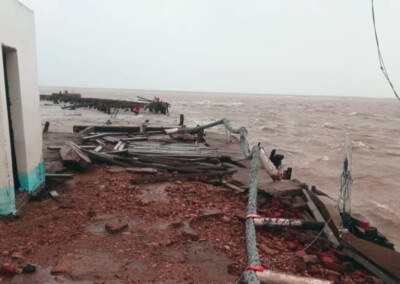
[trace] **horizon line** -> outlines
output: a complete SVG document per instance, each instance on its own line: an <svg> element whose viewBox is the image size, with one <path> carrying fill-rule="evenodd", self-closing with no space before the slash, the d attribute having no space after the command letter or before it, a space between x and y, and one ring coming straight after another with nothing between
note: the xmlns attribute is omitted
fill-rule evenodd
<svg viewBox="0 0 400 284"><path fill-rule="evenodd" d="M229 92L223 91L225 92L215 91L194 91L172 90L145 89L124 88L102 87L91 87L69 86L45 86L39 85L39 88L65 88L69 89L73 88L80 89L87 89L110 90L134 91L155 92L162 92L169 93L173 92L178 93L184 93L207 94L232 95L252 95L275 96L289 96L310 97L333 98L356 99L396 99L389 96L382 97L370 96L356 96L334 95L296 94L272 93L265 93L251 92L247 93L243 92Z"/></svg>

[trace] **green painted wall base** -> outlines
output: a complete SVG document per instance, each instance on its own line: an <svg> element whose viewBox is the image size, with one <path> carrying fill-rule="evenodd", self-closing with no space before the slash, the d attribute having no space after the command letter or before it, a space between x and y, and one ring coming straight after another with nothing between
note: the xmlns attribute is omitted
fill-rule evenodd
<svg viewBox="0 0 400 284"><path fill-rule="evenodd" d="M45 174L44 163L40 162L37 167L31 171L27 173L18 173L18 178L20 183L20 187L19 190L24 191L26 191L30 193L36 190L40 185L44 183L45 179Z"/></svg>
<svg viewBox="0 0 400 284"><path fill-rule="evenodd" d="M33 170L27 173L19 173L18 177L20 184L19 190L26 191L30 193L36 190L43 184L45 180L45 176L44 163L40 162ZM16 213L15 196L15 190L13 185L6 187L0 187L0 215L8 215Z"/></svg>
<svg viewBox="0 0 400 284"><path fill-rule="evenodd" d="M15 193L14 186L9 186L11 187L0 187L0 215L7 215L14 214L16 213L15 202Z"/></svg>

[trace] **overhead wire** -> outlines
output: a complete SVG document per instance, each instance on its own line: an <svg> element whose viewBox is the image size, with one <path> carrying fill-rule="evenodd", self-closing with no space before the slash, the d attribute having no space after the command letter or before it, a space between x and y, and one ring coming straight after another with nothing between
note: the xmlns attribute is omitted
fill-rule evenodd
<svg viewBox="0 0 400 284"><path fill-rule="evenodd" d="M372 15L374 30L377 47L378 51L378 55L380 66L380 68L384 76L388 82L393 91L394 94L400 102L400 98L393 84L390 79L384 62L380 48L376 25L375 11L374 6L374 0L371 0L372 10Z"/></svg>

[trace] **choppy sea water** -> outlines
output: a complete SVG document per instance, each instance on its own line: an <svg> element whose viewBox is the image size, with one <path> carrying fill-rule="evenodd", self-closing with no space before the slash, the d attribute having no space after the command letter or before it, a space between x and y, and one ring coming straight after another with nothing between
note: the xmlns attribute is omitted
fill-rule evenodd
<svg viewBox="0 0 400 284"><path fill-rule="evenodd" d="M343 165L343 143L345 133L351 133L353 141L353 156L352 213L368 221L379 228L395 245L396 250L400 249L400 103L391 99L340 98L324 97L282 96L234 94L175 92L104 89L70 89L79 92L86 97L97 97L118 99L135 100L137 95L152 98L156 96L171 103L170 116L145 113L136 116L131 113L119 113L116 118L111 118L112 124L136 125L147 119L152 123L160 125L176 125L182 112L185 116L185 125L194 125L208 123L224 117L229 119L235 126L244 126L248 129L251 146L260 142L266 150L275 149L285 155L284 164L293 168L292 177L313 185L335 198L339 197L340 177ZM110 116L91 109L61 110L59 106L53 106L41 101L42 121L50 121L52 131L72 131L72 125L81 124L104 124ZM65 88L41 88L41 93L48 94Z"/></svg>

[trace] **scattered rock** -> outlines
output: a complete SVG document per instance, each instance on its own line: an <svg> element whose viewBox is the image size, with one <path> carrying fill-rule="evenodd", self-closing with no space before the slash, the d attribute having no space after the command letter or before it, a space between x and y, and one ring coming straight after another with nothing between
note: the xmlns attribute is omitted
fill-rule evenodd
<svg viewBox="0 0 400 284"><path fill-rule="evenodd" d="M321 259L324 264L329 263L334 263L335 261L335 259L330 256L326 255L323 255L321 258Z"/></svg>
<svg viewBox="0 0 400 284"><path fill-rule="evenodd" d="M310 264L317 263L318 261L318 256L314 255L309 255L307 254L303 256L303 260L306 264Z"/></svg>
<svg viewBox="0 0 400 284"><path fill-rule="evenodd" d="M15 259L24 259L24 257L22 253L20 252L16 252L12 253L11 257Z"/></svg>
<svg viewBox="0 0 400 284"><path fill-rule="evenodd" d="M59 261L56 266L52 268L51 273L51 274L55 275L56 274L66 274L70 275L71 273L71 269L70 265L67 261L63 260L61 261Z"/></svg>
<svg viewBox="0 0 400 284"><path fill-rule="evenodd" d="M199 238L197 233L194 229L190 227L189 223L185 222L176 222L168 225L168 228L176 230L179 230L182 234L182 235L190 237L190 239L194 240L198 240L198 238Z"/></svg>
<svg viewBox="0 0 400 284"><path fill-rule="evenodd" d="M242 221L247 219L246 218L247 215L245 211L238 209L236 209L235 212L235 217Z"/></svg>
<svg viewBox="0 0 400 284"><path fill-rule="evenodd" d="M2 254L2 256L8 256L10 254L9 251L3 251Z"/></svg>
<svg viewBox="0 0 400 284"><path fill-rule="evenodd" d="M342 274L340 273L332 270L326 269L325 269L324 272L329 275L339 276Z"/></svg>
<svg viewBox="0 0 400 284"><path fill-rule="evenodd" d="M308 254L303 250L299 250L301 251L297 251L295 252L296 256L299 256L297 257L302 258Z"/></svg>
<svg viewBox="0 0 400 284"><path fill-rule="evenodd" d="M307 266L304 262L300 261L297 261L296 264L296 271L298 272L302 272L306 270L307 270Z"/></svg>
<svg viewBox="0 0 400 284"><path fill-rule="evenodd" d="M289 242L287 243L287 247L289 250L293 250L296 249L297 246L298 245L293 242Z"/></svg>
<svg viewBox="0 0 400 284"><path fill-rule="evenodd" d="M118 219L109 221L105 224L105 228L108 232L112 233L116 233L120 232L128 227L128 220L126 219Z"/></svg>
<svg viewBox="0 0 400 284"><path fill-rule="evenodd" d="M25 266L22 271L24 273L35 273L36 271L36 266L29 264Z"/></svg>
<svg viewBox="0 0 400 284"><path fill-rule="evenodd" d="M344 261L348 259L348 258L345 252L337 249L336 248L333 252L338 259L342 261Z"/></svg>
<svg viewBox="0 0 400 284"><path fill-rule="evenodd" d="M336 271L341 273L345 272L346 269L345 266L339 263L331 262L328 262L324 263L326 268L330 269L331 270Z"/></svg>
<svg viewBox="0 0 400 284"><path fill-rule="evenodd" d="M221 221L226 222L224 223L228 223L231 222L231 218L227 217L228 216L223 216L221 219Z"/></svg>
<svg viewBox="0 0 400 284"><path fill-rule="evenodd" d="M214 208L204 208L199 215L198 218L215 217L219 217L223 214L221 210Z"/></svg>
<svg viewBox="0 0 400 284"><path fill-rule="evenodd" d="M317 275L321 274L321 270L320 268L313 265L312 265L308 268L308 272L312 275Z"/></svg>
<svg viewBox="0 0 400 284"><path fill-rule="evenodd" d="M264 244L259 244L258 246L261 251L268 255L272 255L274 254L274 250L273 250L266 245Z"/></svg>
<svg viewBox="0 0 400 284"><path fill-rule="evenodd" d="M154 248L159 247L159 243L155 242L151 242L147 244L148 246Z"/></svg>

